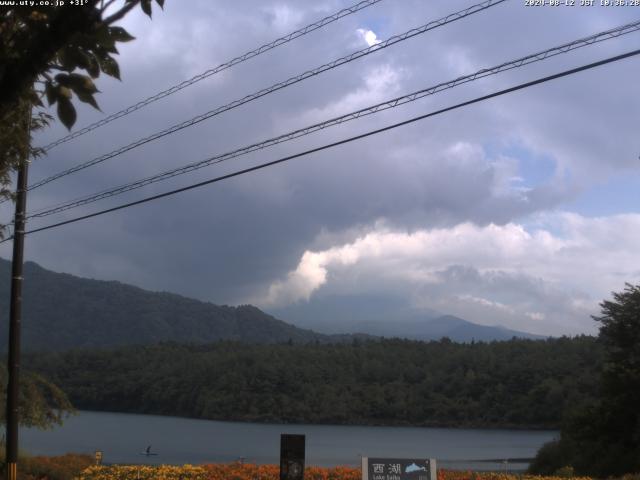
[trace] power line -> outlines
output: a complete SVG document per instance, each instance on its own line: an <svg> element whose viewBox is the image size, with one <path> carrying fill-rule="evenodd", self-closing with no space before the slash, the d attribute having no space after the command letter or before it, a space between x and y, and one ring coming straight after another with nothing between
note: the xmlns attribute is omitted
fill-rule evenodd
<svg viewBox="0 0 640 480"><path fill-rule="evenodd" d="M121 194L148 185L219 163L304 136L318 131L385 110L397 107L457 86L469 82L505 71L520 67L580 48L640 30L640 20L611 29L583 38L491 67L480 70L472 74L464 76L371 106L278 136L196 162L116 187L49 207L42 208L28 214L27 219L34 218L40 218Z"/></svg>
<svg viewBox="0 0 640 480"><path fill-rule="evenodd" d="M115 157L133 149L196 124L232 109L307 79L338 67L413 37L477 13L504 2L505 0L486 0L482 2L410 30L364 49L357 51L328 63L268 87L202 114L119 148L113 151L46 178L29 186L29 191L58 179Z"/></svg>
<svg viewBox="0 0 640 480"><path fill-rule="evenodd" d="M41 148L46 152L60 145L85 134L142 108L156 101L171 95L183 89L209 77L250 59L283 45L345 17L380 2L381 0L364 0L321 19L304 27L243 54L180 83L160 92L141 101L106 117L79 130L63 137Z"/></svg>
<svg viewBox="0 0 640 480"><path fill-rule="evenodd" d="M454 110L500 96L580 72L625 59L640 54L640 48L626 53L588 64L552 75L527 82L448 107L381 128L370 131L365 133L291 155L282 158L194 184L103 210L28 231L24 234L30 234L58 227L131 207L225 180L231 178L279 164L314 153L358 140ZM10 237L0 243L10 240Z"/></svg>

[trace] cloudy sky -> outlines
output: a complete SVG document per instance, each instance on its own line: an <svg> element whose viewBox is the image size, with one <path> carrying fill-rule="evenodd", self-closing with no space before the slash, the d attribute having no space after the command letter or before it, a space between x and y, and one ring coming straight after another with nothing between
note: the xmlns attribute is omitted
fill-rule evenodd
<svg viewBox="0 0 640 480"><path fill-rule="evenodd" d="M640 60L636 57L478 104L280 165L151 203L28 236L25 257L53 270L97 279L116 280L224 304L253 303L268 311L333 295L369 295L392 299L414 309L434 309L476 322L547 334L595 333L598 303L629 283L640 283L640 157L638 76ZM511 0L483 12L426 33L257 100L30 193L29 210L41 208L214 155L632 21L640 19L640 7L527 7L522 0ZM349 0L246 0L231 2L207 0L168 0L152 21L137 11L122 23L137 39L119 49L123 82L99 78L101 114L81 107L78 128L349 5ZM347 54L474 4L468 0L383 0L376 5L201 82L107 126L54 149L31 167L30 181L40 179ZM114 198L30 223L33 228L196 182L345 138L536 78L638 48L640 33L634 33L471 83L386 111ZM59 124L38 136L37 144L45 144L66 134ZM0 245L0 257L10 258L10 244ZM5 204L0 211L5 222L11 215Z"/></svg>

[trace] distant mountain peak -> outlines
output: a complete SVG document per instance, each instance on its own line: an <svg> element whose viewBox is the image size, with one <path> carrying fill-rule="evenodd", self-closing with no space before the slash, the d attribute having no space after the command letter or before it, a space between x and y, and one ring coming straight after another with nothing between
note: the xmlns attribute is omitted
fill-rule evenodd
<svg viewBox="0 0 640 480"><path fill-rule="evenodd" d="M272 310L274 315L300 327L309 328L322 332L331 332L350 333L361 332L371 335L389 337L396 337L429 341L445 337L458 342L508 340L512 338L541 339L545 337L514 330L501 326L488 326L477 324L450 314L445 314L432 309L417 309L411 307L398 297L377 295L373 303L368 295L328 295L323 297L314 297L308 302ZM336 304L342 308L337 309Z"/></svg>

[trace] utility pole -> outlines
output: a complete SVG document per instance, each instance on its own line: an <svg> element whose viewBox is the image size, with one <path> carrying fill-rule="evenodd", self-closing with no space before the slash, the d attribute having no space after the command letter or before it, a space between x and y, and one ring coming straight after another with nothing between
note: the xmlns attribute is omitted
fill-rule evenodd
<svg viewBox="0 0 640 480"><path fill-rule="evenodd" d="M30 137L31 109L27 108L26 132L27 138L26 151L18 171L16 194L17 194L14 221L11 291L9 332L7 401L6 420L6 480L17 480L18 438L19 410L19 380L20 358L20 335L22 303L23 266L27 184Z"/></svg>

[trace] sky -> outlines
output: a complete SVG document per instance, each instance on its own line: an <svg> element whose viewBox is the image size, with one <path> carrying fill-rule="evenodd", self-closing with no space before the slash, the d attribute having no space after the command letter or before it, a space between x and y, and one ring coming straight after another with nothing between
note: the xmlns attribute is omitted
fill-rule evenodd
<svg viewBox="0 0 640 480"><path fill-rule="evenodd" d="M314 302L332 295L388 298L411 309L453 314L482 325L497 325L544 335L595 334L600 303L629 283L640 283L640 157L638 77L640 58L636 57L466 107L370 137L164 199L27 236L24 257L52 270L102 280L116 280L156 291L167 291L219 304L254 304L267 311ZM487 10L433 30L311 78L30 192L27 209L39 209L193 162L639 19L640 7L526 6L524 0L509 0ZM352 4L348 1L244 0L240 2L167 0L164 11L155 8L152 21L136 10L121 23L137 39L120 47L121 82L102 76L97 82L101 112L80 106L77 129ZM209 78L134 113L58 147L31 165L31 183L313 68L477 3L465 0L386 0ZM30 222L31 229L218 176L379 128L521 83L639 48L640 33L633 33L457 87L432 96L110 199ZM36 144L43 145L66 134L59 123L36 136ZM0 244L0 257L11 258L11 243ZM3 222L11 218L11 207L0 206Z"/></svg>

